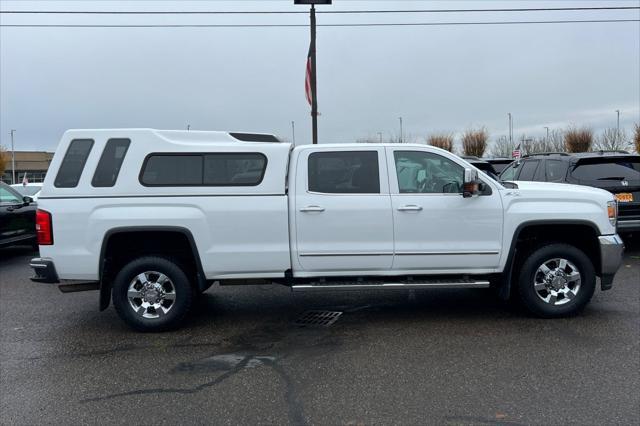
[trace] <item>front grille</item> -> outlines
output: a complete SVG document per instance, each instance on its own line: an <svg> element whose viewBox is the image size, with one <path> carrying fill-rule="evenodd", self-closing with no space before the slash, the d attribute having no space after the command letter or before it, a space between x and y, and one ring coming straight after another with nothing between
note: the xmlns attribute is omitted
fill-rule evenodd
<svg viewBox="0 0 640 426"><path fill-rule="evenodd" d="M618 217L621 219L625 218L630 219L640 219L640 203L634 203L618 203Z"/></svg>

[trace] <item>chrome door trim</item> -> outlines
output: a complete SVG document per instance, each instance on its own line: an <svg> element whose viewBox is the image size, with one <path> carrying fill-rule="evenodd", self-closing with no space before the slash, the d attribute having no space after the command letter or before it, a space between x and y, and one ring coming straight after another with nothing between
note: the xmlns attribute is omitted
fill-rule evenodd
<svg viewBox="0 0 640 426"><path fill-rule="evenodd" d="M414 256L423 255L427 256L442 255L495 255L499 254L499 251L476 251L462 252L458 251L442 252L428 252L408 251L403 252L396 252L395 255L403 255Z"/></svg>
<svg viewBox="0 0 640 426"><path fill-rule="evenodd" d="M339 253L323 252L321 253L312 252L308 253L300 253L299 256L304 257L310 257L314 256L319 257L344 256L392 256L394 252L361 252Z"/></svg>

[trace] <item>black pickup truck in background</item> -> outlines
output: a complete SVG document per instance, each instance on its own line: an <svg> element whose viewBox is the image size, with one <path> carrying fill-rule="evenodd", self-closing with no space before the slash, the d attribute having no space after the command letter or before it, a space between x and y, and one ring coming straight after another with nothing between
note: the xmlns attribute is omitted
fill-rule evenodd
<svg viewBox="0 0 640 426"><path fill-rule="evenodd" d="M37 248L37 239L35 223L36 205L30 197L24 197L8 185L0 181L0 247L15 245L31 245Z"/></svg>

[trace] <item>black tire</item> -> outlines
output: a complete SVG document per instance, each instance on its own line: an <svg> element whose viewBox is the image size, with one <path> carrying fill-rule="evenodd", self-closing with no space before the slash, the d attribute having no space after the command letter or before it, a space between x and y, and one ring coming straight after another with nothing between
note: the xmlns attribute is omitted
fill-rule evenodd
<svg viewBox="0 0 640 426"><path fill-rule="evenodd" d="M593 264L585 253L576 247L568 244L556 243L539 247L529 253L520 270L517 283L517 293L522 304L530 313L543 318L554 318L570 316L577 314L589 303L595 291L596 279ZM545 290L537 291L534 284L537 278L540 282L545 273L538 273L538 268L546 262L556 258L565 259L576 267L580 276L580 286L573 298L568 298L563 295L559 295L556 300L560 301L567 299L563 304L553 304L544 300L542 295L551 295L552 293ZM567 270L572 270L570 265Z"/></svg>
<svg viewBox="0 0 640 426"><path fill-rule="evenodd" d="M184 319L190 310L194 299L194 290L185 273L178 263L168 258L149 256L145 256L133 260L124 266L116 276L113 285L113 304L120 318L133 329L145 332L163 331L177 328ZM165 275L168 279L169 289L173 288L174 297L172 301L167 300L161 303L169 304L167 312L156 318L145 318L135 310L131 303L143 303L143 298L135 299L130 303L128 295L129 288L133 280L140 275L149 271L154 271ZM141 310L147 315L157 315L155 308ZM149 275L151 281L155 275ZM157 283L161 281L156 278Z"/></svg>

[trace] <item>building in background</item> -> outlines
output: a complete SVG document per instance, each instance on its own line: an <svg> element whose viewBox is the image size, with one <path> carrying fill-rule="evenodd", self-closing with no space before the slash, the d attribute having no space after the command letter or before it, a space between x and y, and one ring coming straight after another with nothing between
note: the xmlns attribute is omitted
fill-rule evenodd
<svg viewBox="0 0 640 426"><path fill-rule="evenodd" d="M15 151L16 183L21 183L26 173L29 182L43 182L43 181L53 157L54 152L36 151ZM0 178L4 183L12 184L12 155L11 151L4 151L5 165L5 169L4 173Z"/></svg>

